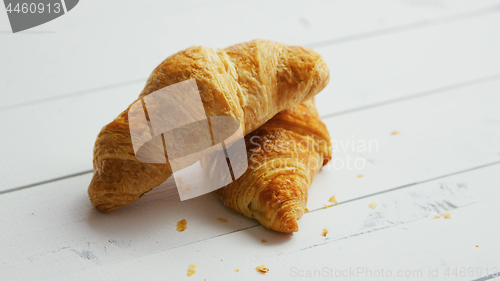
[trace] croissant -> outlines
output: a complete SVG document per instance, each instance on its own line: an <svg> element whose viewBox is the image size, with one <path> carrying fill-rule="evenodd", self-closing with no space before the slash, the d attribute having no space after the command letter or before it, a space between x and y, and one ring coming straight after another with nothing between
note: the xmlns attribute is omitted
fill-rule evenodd
<svg viewBox="0 0 500 281"><path fill-rule="evenodd" d="M215 51L206 47L191 47L167 58L152 72L138 100L162 88L190 79L195 78L205 112L207 116L231 116L239 120L245 135L253 131L270 119L278 112L307 100L322 90L329 83L329 70L323 58L313 50L297 46L291 46L267 40L255 40ZM130 136L128 114L129 107L114 120L102 128L96 139L93 154L94 173L88 189L88 195L93 205L101 211L110 211L133 202L145 193L167 180L173 172L169 163L145 163L138 160L135 156Z"/></svg>
<svg viewBox="0 0 500 281"><path fill-rule="evenodd" d="M245 137L249 167L243 175L235 181L215 192L225 205L234 211L259 221L263 226L276 231L288 233L299 231L297 221L302 217L307 201L307 192L315 175L331 158L331 149L330 138L325 124L320 120L312 99L279 113L266 123L250 134Z"/></svg>

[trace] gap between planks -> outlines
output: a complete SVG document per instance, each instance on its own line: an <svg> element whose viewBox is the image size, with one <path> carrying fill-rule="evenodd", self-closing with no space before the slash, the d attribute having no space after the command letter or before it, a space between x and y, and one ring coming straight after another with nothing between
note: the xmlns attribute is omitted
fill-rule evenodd
<svg viewBox="0 0 500 281"><path fill-rule="evenodd" d="M500 11L500 5L496 5L486 8L480 9L470 12L440 18L431 20L424 20L412 23L386 28L380 30L367 32L346 36L340 38L328 40L323 41L309 44L305 44L306 47L315 48L336 44L355 41L373 37L412 30L426 27L455 22L469 19L474 18L493 13L496 13Z"/></svg>

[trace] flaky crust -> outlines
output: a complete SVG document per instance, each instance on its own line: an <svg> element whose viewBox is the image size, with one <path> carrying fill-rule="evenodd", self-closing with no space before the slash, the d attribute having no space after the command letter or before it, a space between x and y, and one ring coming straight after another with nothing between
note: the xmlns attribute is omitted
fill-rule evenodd
<svg viewBox="0 0 500 281"><path fill-rule="evenodd" d="M167 58L151 74L139 98L143 97L167 86L193 78L196 80L203 104L207 116L234 116L240 121L246 135L267 121L280 111L309 99L323 89L329 83L329 70L323 58L311 49L295 46L291 46L267 40L255 40L216 51L205 47L191 47ZM168 179L172 172L168 164L150 164L141 162L135 158L129 131L127 109L112 122L104 127L99 134L95 143L93 160L94 168L94 175L88 189L88 194L92 204L102 211L110 211L135 201L145 193Z"/></svg>
<svg viewBox="0 0 500 281"><path fill-rule="evenodd" d="M279 113L266 123L250 134L245 137L249 168L240 178L227 186L216 191L217 196L232 210L259 221L263 226L276 231L288 233L299 231L297 221L302 217L307 201L307 191L314 177L323 165L331 159L330 138L326 127L319 118L312 99L304 103L283 111Z"/></svg>

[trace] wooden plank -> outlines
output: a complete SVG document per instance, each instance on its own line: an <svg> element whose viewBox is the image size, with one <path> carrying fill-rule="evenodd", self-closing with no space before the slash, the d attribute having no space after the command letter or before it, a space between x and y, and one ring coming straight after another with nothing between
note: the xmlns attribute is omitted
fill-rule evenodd
<svg viewBox="0 0 500 281"><path fill-rule="evenodd" d="M198 265L197 276L208 280L234 278L253 280L259 276L254 267L264 264L270 268L269 278L283 278L301 270L310 270L332 267L337 270L361 267L377 270L421 270L439 268L442 277L446 267L487 267L491 272L498 254L495 248L497 228L484 213L500 212L496 199L500 191L496 183L500 178L500 165L492 166L338 205L334 207L307 213L301 221L301 230L294 235L280 234L255 225L252 221L230 212L211 194L184 202L172 201L167 189L152 195L148 204L136 205L105 215L99 213L87 204L83 204L78 182L86 177L68 179L64 185L60 182L46 187L20 191L2 196L1 225L7 231L0 234L1 266L0 276L7 280L15 278L24 280L67 279L125 280L173 278L178 281L185 273L190 262ZM188 220L188 229L181 233L175 232L175 223L180 217ZM432 219L442 212L450 212L451 219ZM217 222L216 217L226 217L229 223ZM330 231L325 238L321 234L324 227ZM372 201L379 205L374 209L367 207ZM471 224L481 226L471 229ZM268 243L261 243L261 239L266 239Z"/></svg>
<svg viewBox="0 0 500 281"><path fill-rule="evenodd" d="M419 24L425 25L432 21L439 23L444 19L456 20L494 11L499 4L497 0L483 0L469 1L445 0L435 4L415 2L387 0L376 2L365 0L352 1L317 1L306 4L301 1L274 2L264 1L254 1L242 7L240 3L229 1L194 2L173 4L164 1L132 2L120 2L118 7L113 3L80 3L65 16L15 36L7 34L2 35L2 52L0 56L0 69L0 85L4 97L0 109L68 94L76 95L103 88L131 83L141 84L153 68L167 56L191 45L203 45L219 48L256 38L267 38L292 44L310 44L349 37L356 35L362 36L407 25L412 28ZM5 14L1 14L0 29L6 31L10 28Z"/></svg>
<svg viewBox="0 0 500 281"><path fill-rule="evenodd" d="M454 85L458 88L468 84L467 80L483 77L494 79L500 72L500 42L496 35L500 30L500 18L492 15L468 20L466 24L460 22L419 30L328 47L322 50L332 70L332 84L319 95L317 101L318 108L323 115L339 114L367 106L415 95L434 94L443 90L433 91L434 87L443 87L443 85ZM0 191L6 190L85 171L91 169L92 151L95 138L101 127L109 122L134 100L143 85L133 84L84 95L0 112L0 125L4 128L2 138L4 147L22 147L22 149L3 149L0 153L3 160L0 164ZM341 130L348 132L345 127L330 129L333 137ZM399 48L388 46L386 42L395 43ZM373 50L378 50L377 55L373 54ZM426 42L425 46L418 42ZM447 38L444 42L440 37Z"/></svg>

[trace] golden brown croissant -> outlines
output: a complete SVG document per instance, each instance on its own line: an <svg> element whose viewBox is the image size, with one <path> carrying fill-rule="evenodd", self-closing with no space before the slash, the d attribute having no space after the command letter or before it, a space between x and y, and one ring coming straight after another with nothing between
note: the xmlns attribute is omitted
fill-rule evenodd
<svg viewBox="0 0 500 281"><path fill-rule="evenodd" d="M288 46L280 43L264 40L255 40L216 51L205 47L191 47L167 58L151 74L144 89L140 95L139 99L167 86L183 81L195 78L207 116L232 116L240 121L245 134L248 134L270 119L278 112L309 99L323 89L329 81L329 70L323 58L313 50L297 46ZM99 134L95 143L93 160L94 174L88 189L88 194L92 204L102 211L110 211L135 201L142 195L165 181L173 173L169 164L153 164L140 162L135 156L130 136L128 114L130 107L123 112L112 122L104 127Z"/></svg>
<svg viewBox="0 0 500 281"><path fill-rule="evenodd" d="M331 149L330 138L326 127L319 117L312 98L306 102L280 112L266 123L250 134L245 137L249 167L240 178L228 185L216 191L217 196L232 210L243 214L248 217L257 219L264 226L273 230L288 233L299 231L297 221L302 217L307 201L307 191L315 175L331 158Z"/></svg>

